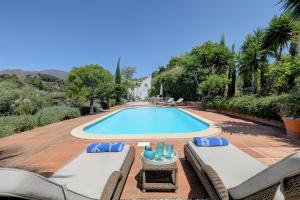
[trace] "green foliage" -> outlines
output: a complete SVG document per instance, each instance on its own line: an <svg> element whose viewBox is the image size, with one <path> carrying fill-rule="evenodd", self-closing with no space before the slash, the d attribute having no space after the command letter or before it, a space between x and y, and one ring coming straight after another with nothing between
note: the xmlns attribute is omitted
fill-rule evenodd
<svg viewBox="0 0 300 200"><path fill-rule="evenodd" d="M278 62L281 58L281 56L283 52L283 49L288 46L289 42L298 43L299 31L299 23L295 21L293 21L291 14L287 13L282 15L274 17L269 24L269 26L266 30L266 33L262 45L264 49L268 49L270 55L276 58Z"/></svg>
<svg viewBox="0 0 300 200"><path fill-rule="evenodd" d="M222 95L223 97L226 87L230 84L231 80L230 80L225 76L212 75L210 76L198 86L197 90L198 94L199 94L205 97L205 96L214 97L212 96Z"/></svg>
<svg viewBox="0 0 300 200"><path fill-rule="evenodd" d="M136 72L136 67L129 66L127 67L122 68L121 72L122 76L124 76L126 79L131 80L132 80L134 75Z"/></svg>
<svg viewBox="0 0 300 200"><path fill-rule="evenodd" d="M281 0L278 2L283 4L283 6L282 7L286 13L291 13L291 14L293 18L294 19L299 20L300 18L300 1L298 0Z"/></svg>
<svg viewBox="0 0 300 200"><path fill-rule="evenodd" d="M220 42L220 46L226 46L225 35L226 34L222 34Z"/></svg>
<svg viewBox="0 0 300 200"><path fill-rule="evenodd" d="M237 57L235 53L235 44L233 44L231 49L233 56L234 54L234 59L232 61L231 65L229 66L228 77L231 81L228 87L227 95L230 97L234 96L236 91L236 82L237 74L236 57Z"/></svg>
<svg viewBox="0 0 300 200"><path fill-rule="evenodd" d="M208 98L203 101L206 107L214 109L222 110L255 116L265 118L278 120L281 118L279 113L279 109L278 105L283 102L286 102L289 97L286 93L282 95L277 95L264 97L260 97L245 95L246 96L228 98L220 97L212 98Z"/></svg>
<svg viewBox="0 0 300 200"><path fill-rule="evenodd" d="M21 132L35 128L37 125L37 123L35 117L30 115L24 115L20 116L14 116L0 117L0 137L4 137L15 133Z"/></svg>
<svg viewBox="0 0 300 200"><path fill-rule="evenodd" d="M0 94L1 92L0 99L0 111L1 115L9 115L14 113L13 108L11 106L14 102L19 96L19 90L15 89L7 89L0 87Z"/></svg>
<svg viewBox="0 0 300 200"><path fill-rule="evenodd" d="M60 78L50 75L46 74L29 74L31 75L26 75L24 82L30 85L39 89L40 90L52 92L64 92L65 90L65 81L60 79Z"/></svg>
<svg viewBox="0 0 300 200"><path fill-rule="evenodd" d="M18 115L29 114L35 114L39 109L52 105L52 100L50 94L46 92L40 91L34 88L29 88L27 87L20 90L18 90L17 95L18 93L18 98L10 105L12 110L14 114Z"/></svg>
<svg viewBox="0 0 300 200"><path fill-rule="evenodd" d="M278 93L284 92L290 90L295 84L295 82L296 78L300 76L300 56L283 56L281 60L273 63L270 65L270 69L269 76L273 77L277 77L273 84L272 88L273 92Z"/></svg>
<svg viewBox="0 0 300 200"><path fill-rule="evenodd" d="M48 107L40 110L35 114L38 124L41 126L64 120L74 118L80 116L80 112L79 109L65 106L54 106L52 107Z"/></svg>
<svg viewBox="0 0 300 200"><path fill-rule="evenodd" d="M166 70L162 72L155 76L152 80L152 84L150 92L150 95L155 96L159 95L160 85L162 82L163 86L163 90L164 96L170 96L176 99L180 98L184 98L186 100L193 100L197 99L197 96L196 91L197 85L193 79L187 74L184 72L182 67L177 66L177 67Z"/></svg>
<svg viewBox="0 0 300 200"><path fill-rule="evenodd" d="M220 75L226 73L233 60L233 55L231 50L227 47L218 43L213 43L215 42L208 41L198 47L194 47L191 52L191 55L194 55L198 64L201 68L208 69L210 74L216 74Z"/></svg>
<svg viewBox="0 0 300 200"><path fill-rule="evenodd" d="M115 83L117 84L121 84L121 74L120 63L120 59L119 57L117 64L117 66L115 74Z"/></svg>
<svg viewBox="0 0 300 200"><path fill-rule="evenodd" d="M253 34L249 34L247 35L243 44L241 47L241 51L239 55L239 74L242 78L244 82L244 86L243 87L247 89L248 85L247 82L251 82L252 89L252 93L256 95L257 89L257 85L258 73L260 73L262 78L263 75L264 77L265 70L267 63L267 52L266 50L262 48L262 44L264 37L265 32L261 29L257 29ZM261 88L263 88L265 82L261 80Z"/></svg>
<svg viewBox="0 0 300 200"><path fill-rule="evenodd" d="M120 63L120 59L119 57L117 64L117 66L115 74L115 82L116 86L115 84L116 101L119 103L121 102L121 98L123 87L122 89L121 80L121 74Z"/></svg>
<svg viewBox="0 0 300 200"><path fill-rule="evenodd" d="M300 99L300 95L298 94L294 94L296 95L290 95L288 99L280 103L279 104L280 112L281 116L288 117L297 118L295 119L300 119L300 103L299 105Z"/></svg>
<svg viewBox="0 0 300 200"><path fill-rule="evenodd" d="M104 109L109 109L110 107L114 107L116 104L116 100L114 99L109 99L108 101L104 101L100 102L101 107Z"/></svg>
<svg viewBox="0 0 300 200"><path fill-rule="evenodd" d="M82 106L86 101L90 101L90 113L93 113L94 101L97 97L97 92L98 88L105 87L105 84L112 81L112 76L110 72L102 67L98 65L96 65L90 64L92 65L87 65L80 67L76 67L69 73L68 78L68 93L71 99L71 101L74 105L78 106Z"/></svg>
<svg viewBox="0 0 300 200"><path fill-rule="evenodd" d="M104 101L104 100L106 101L110 99L115 96L116 84L112 81L113 79L112 75L111 77L111 81L104 82L100 87L98 87L97 91L97 95L100 99L100 100Z"/></svg>
<svg viewBox="0 0 300 200"><path fill-rule="evenodd" d="M0 83L2 86L3 82L4 82L9 85L6 85L11 87L9 88L16 88L24 86L24 84L22 82L16 75L12 74L4 74L0 75Z"/></svg>
<svg viewBox="0 0 300 200"><path fill-rule="evenodd" d="M11 88L7 88L5 83L4 85L0 84L0 113L3 115L9 115L14 114L18 115L27 114L33 114L37 112L37 110L50 105L52 104L52 100L50 94L46 92L40 91L38 89L30 87L23 87L18 89L13 87Z"/></svg>

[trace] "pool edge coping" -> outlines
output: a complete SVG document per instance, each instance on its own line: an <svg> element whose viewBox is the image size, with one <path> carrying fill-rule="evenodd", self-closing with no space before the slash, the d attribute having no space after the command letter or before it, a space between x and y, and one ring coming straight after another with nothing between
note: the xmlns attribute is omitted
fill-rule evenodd
<svg viewBox="0 0 300 200"><path fill-rule="evenodd" d="M221 133L221 129L216 123L209 120L201 116L195 114L182 108L176 107L180 110L205 123L210 126L206 129L201 131L192 132L178 133L146 134L148 133L138 134L112 134L114 135L106 134L89 134L84 131L84 128L104 119L109 117L125 109L131 108L133 107L127 107L125 108L121 108L117 110L80 125L71 130L70 134L74 137L81 139L98 140L116 140L139 139L144 139L142 140L149 139L183 139L192 138L199 135L200 134L205 137L209 136L213 136L217 135ZM148 107L146 106L133 106L136 107ZM159 106L162 107L167 107L165 106Z"/></svg>

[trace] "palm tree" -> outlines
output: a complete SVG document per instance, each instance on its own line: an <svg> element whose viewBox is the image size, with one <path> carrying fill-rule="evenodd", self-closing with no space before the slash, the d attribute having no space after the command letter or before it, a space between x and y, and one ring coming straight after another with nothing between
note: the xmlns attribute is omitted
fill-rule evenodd
<svg viewBox="0 0 300 200"><path fill-rule="evenodd" d="M288 13L280 16L276 16L273 18L269 24L269 26L266 30L266 31L262 46L269 51L269 55L273 56L278 62L281 58L282 54L284 48L288 47L289 43L298 44L299 26L299 24L295 21L293 21L292 16L292 15Z"/></svg>
<svg viewBox="0 0 300 200"><path fill-rule="evenodd" d="M294 20L295 19L300 19L300 1L298 0L281 0L277 3L279 4L281 3L283 4L282 8L283 8L285 12L287 12L291 13L291 14Z"/></svg>
<svg viewBox="0 0 300 200"><path fill-rule="evenodd" d="M262 74L264 68L267 61L266 51L262 48L262 44L265 32L261 29L257 29L257 30L252 33L254 34L249 34L247 35L243 44L241 47L240 57L239 64L239 73L243 78L246 83L248 81L246 80L251 80L252 89L252 93L255 94L257 93L257 77L259 70Z"/></svg>

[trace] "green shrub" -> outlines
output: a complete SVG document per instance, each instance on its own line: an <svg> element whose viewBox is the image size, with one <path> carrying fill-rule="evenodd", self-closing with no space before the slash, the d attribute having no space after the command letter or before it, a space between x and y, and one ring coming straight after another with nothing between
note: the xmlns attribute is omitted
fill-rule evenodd
<svg viewBox="0 0 300 200"><path fill-rule="evenodd" d="M90 107L88 106L80 106L79 108L81 116L82 115L86 115L90 114ZM99 106L95 106L93 109L94 114L95 113L99 111L100 109L100 107Z"/></svg>
<svg viewBox="0 0 300 200"><path fill-rule="evenodd" d="M36 118L39 125L45 125L60 121L73 118L80 116L80 112L79 109L65 106L51 106L53 107L48 107L41 110L36 113Z"/></svg>
<svg viewBox="0 0 300 200"><path fill-rule="evenodd" d="M204 81L200 83L197 89L197 93L203 96L215 96L223 94L225 90L226 86L230 84L231 80L229 80L226 76L212 75L211 75Z"/></svg>
<svg viewBox="0 0 300 200"><path fill-rule="evenodd" d="M110 107L112 107L116 106L116 99L110 99L109 104L110 102Z"/></svg>
<svg viewBox="0 0 300 200"><path fill-rule="evenodd" d="M279 109L278 104L288 101L287 100L290 95L284 94L282 95L278 95L262 97L258 97L250 95L245 96L228 98L222 97L208 98L203 100L204 105L209 108L214 109L240 113L264 118L273 119L277 120L281 118L279 113Z"/></svg>
<svg viewBox="0 0 300 200"><path fill-rule="evenodd" d="M21 132L35 128L38 125L35 117L31 115L23 115L21 116L13 116L1 117L0 120L0 137L2 137L10 135L16 133Z"/></svg>
<svg viewBox="0 0 300 200"><path fill-rule="evenodd" d="M116 104L116 99L110 99L109 101L109 105L108 107L107 101L101 101L100 103L100 107L104 109L107 109L115 106Z"/></svg>
<svg viewBox="0 0 300 200"><path fill-rule="evenodd" d="M291 117L295 119L300 119L300 103L299 105L300 99L300 95L294 94L290 96L289 97L289 98L283 102L278 104L278 106L280 110L280 114L285 117Z"/></svg>
<svg viewBox="0 0 300 200"><path fill-rule="evenodd" d="M106 109L108 109L109 108L107 102L105 101L101 101L100 104L101 108Z"/></svg>

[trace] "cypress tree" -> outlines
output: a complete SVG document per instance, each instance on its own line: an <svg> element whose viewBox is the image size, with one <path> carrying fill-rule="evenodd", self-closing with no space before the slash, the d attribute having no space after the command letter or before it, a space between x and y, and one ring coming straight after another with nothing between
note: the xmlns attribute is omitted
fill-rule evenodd
<svg viewBox="0 0 300 200"><path fill-rule="evenodd" d="M231 66L229 68L228 78L232 81L231 82L228 87L228 90L227 95L231 97L235 95L236 79L236 69L235 62L233 61ZM235 45L233 43L232 48L232 54L235 54L234 47L235 49Z"/></svg>
<svg viewBox="0 0 300 200"><path fill-rule="evenodd" d="M121 84L121 76L120 63L120 59L119 57L117 64L117 66L115 74L115 83L117 84Z"/></svg>
<svg viewBox="0 0 300 200"><path fill-rule="evenodd" d="M116 102L119 103L121 102L121 77L120 63L120 59L119 57L117 64L117 66L115 74L116 91Z"/></svg>

